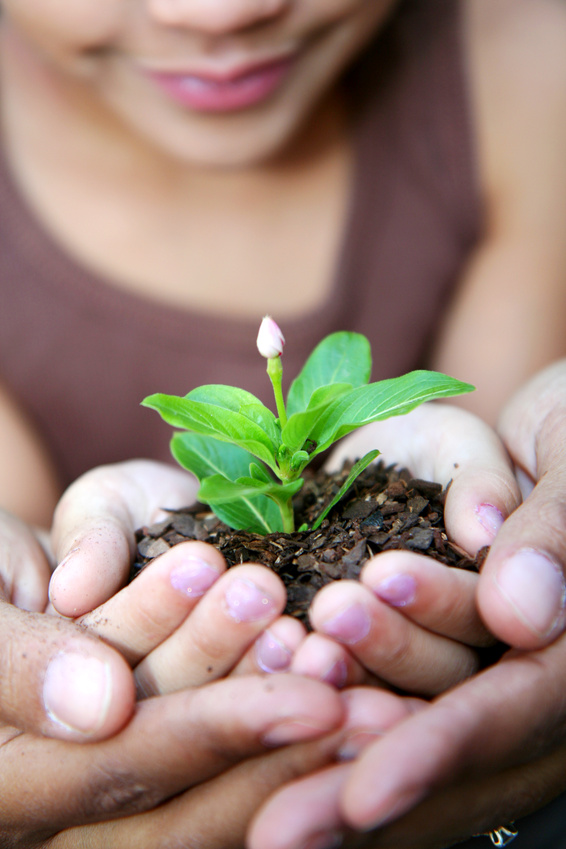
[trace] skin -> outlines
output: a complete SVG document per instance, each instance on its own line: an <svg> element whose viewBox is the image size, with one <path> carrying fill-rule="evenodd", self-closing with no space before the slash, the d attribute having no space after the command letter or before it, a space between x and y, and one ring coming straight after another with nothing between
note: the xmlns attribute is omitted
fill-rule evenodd
<svg viewBox="0 0 566 849"><path fill-rule="evenodd" d="M236 832L229 833L243 834L248 818L269 792L295 776L315 770L330 761L338 750L351 757L401 719L415 723L414 736L407 748L408 767L406 773L400 767L399 776L395 775L400 785L414 774L414 749L422 752L423 788L417 788L426 794L429 785L436 785L437 776L434 775L436 769L441 783L447 771L451 779L465 773L470 763L481 771L487 768L477 761L479 751L491 751L496 736L497 747L494 749L494 761L500 752L502 774L508 782L506 772L508 762L515 763L519 752L519 760L524 759L530 743L525 744L530 738L538 741L543 729L550 748L557 738L561 713L557 700L561 691L553 682L561 680L561 654L549 651L549 662L541 667L530 663L527 656L519 665L500 664L489 671L490 677L486 679L486 673L473 677L468 684L459 686L450 697L441 697L437 705L445 705L443 698L448 699L447 709L452 717L450 725L446 725L444 712L439 718L440 729L451 728L451 733L431 738L426 722L421 736L419 714L428 716L433 708L418 712L418 703L404 704L391 694L386 694L394 702L362 703L360 708L353 707L352 722L344 725L344 736L327 744L321 743L322 749L301 750L297 756L290 751L265 765L251 761L248 766L243 765L216 784L207 784L207 800L213 804L216 789L225 801L229 798L238 799L242 784L239 779L246 775L246 780L256 774L259 782L253 781L257 794L252 798L248 795L247 806L237 805L239 813ZM125 567L133 527L147 515L152 515L159 500L153 501L167 491L172 495L183 479L176 470L148 463L126 464L126 466L99 470L88 475L70 491L59 509L52 539L55 550L60 546L60 555L75 549L74 555L86 568L68 571L65 578L70 584L83 580L82 590L94 578L94 587L101 591L96 572L88 564L95 564L93 548L98 550L97 562L106 562L106 552L119 569ZM447 502L447 519L452 523L452 533L461 540L464 537L470 540L470 532L479 544L485 542L485 530L473 506L487 502L498 506L503 514L514 505L514 499L518 498L512 476L496 441L483 426L465 414L439 405L432 405L428 426L434 432L441 432L443 419L448 432L456 433L455 422L459 417L463 426L460 429L463 438L463 455L469 462L461 462ZM450 790L447 798L459 804L453 809L456 812L463 806L465 810L465 817L446 819L435 817L427 821L436 825L431 837L422 826L426 812L435 809L425 807L422 816L418 812L401 821L395 828L405 835L411 834L414 846L414 831L411 829L418 828L417 833L422 834L423 846L444 845L460 832L457 829L489 828L500 823L494 820L501 816L501 802L488 773L494 767L491 764L472 789L478 791L474 808L469 808L469 787L463 785L462 796L457 796L456 790ZM183 835L183 839L188 839L187 827L199 830L202 821L194 819L193 798L199 811L197 801L201 799L200 791L195 797L183 796L183 802L161 809L149 818L139 821L131 817L120 826L105 822L96 827L75 825L70 832L67 830L70 820L56 838L62 846L73 845L73 840L91 839L91 845L104 845L111 833L127 841L128 827L140 845L156 845L156 830L163 835L163 817L166 817L174 835ZM494 573L490 563L497 563L498 551L505 553L505 539L512 541L520 527L523 544L528 534L530 543L537 546L537 533L543 538L544 526L540 529L528 520L532 509L536 518L538 511L536 499L538 486L522 508L522 515L516 520L520 510L514 512L499 532L479 583L487 581L487 598L493 595L499 603L499 619L505 614L510 622L514 608L506 610L505 599L497 595L489 578ZM509 422L509 435L522 434L521 450L516 456L517 461L536 456L533 449L536 444L549 463L556 463L556 457L546 453L552 446L537 438L540 428L537 425L534 432L526 430L524 416L533 409L533 398L547 397L547 410L539 404L543 423L546 420L546 413L552 414L553 398L565 389L566 364L557 376L562 380L554 384L554 392L544 393L545 382L538 386L535 395L526 393ZM151 647L147 641L147 624L151 621L157 629L154 631L154 640L160 647L167 647L168 639L171 639L173 648L184 627L183 646L190 645L186 625L190 626L190 614L181 629L164 638L166 627L155 614L159 612L160 595L148 592L150 602L155 596L156 606L152 613L150 605L139 612L138 624L132 619L119 647L134 665L139 655ZM45 714L42 714L40 700L30 702L24 699L27 690L39 686L43 676L41 668L34 670L38 678L30 681L31 670L20 663L6 670L11 677L3 676L7 692L23 695L21 703L13 705L13 716L24 716L29 727L42 723L45 731ZM560 759L560 749L549 754L551 761L541 761L540 768L536 758L519 774L511 773L509 783L502 785L501 799L525 798L514 795L514 788L524 787L535 776L543 798L548 798L556 791L564 769L548 769L550 763L558 763ZM328 809L337 811L329 818L324 814L324 824L329 825L335 820L341 827L343 814L339 813L339 792L336 792L336 782L330 790L324 782L317 798L322 794L323 805L297 805L298 814L294 820L301 837L319 831L321 822L315 818ZM249 838L252 846L256 840L263 846L265 821L271 824L284 816L288 821L286 792L294 792L293 786L275 797L259 816ZM39 795L37 804L42 799L42 823L54 832L61 828L59 794L54 796L53 783L42 780L44 796ZM169 604L173 607L171 590L162 579L167 576L166 558L173 559L174 551L156 561L146 572L148 584L155 590L161 587L161 592L169 592ZM416 605L412 613L410 609L404 614L410 620L414 617L416 623L422 622L422 612L419 615L418 601L420 592L426 594L436 590L441 594L450 588L440 584L435 587L424 570L419 580ZM557 695L550 701L548 710L539 724L535 711L528 712L531 697L543 687ZM412 420L415 431L414 445L425 434L425 425L429 414L426 407L409 416L408 427ZM98 626L103 634L115 640L122 628L114 632L114 638L112 638L112 623L104 615L96 614L90 619L94 631ZM2 774L10 775L11 786L16 795L21 781L25 787L35 774L36 758L31 776L8 768ZM214 606L208 595L201 599L210 605L209 616L206 617L212 634L218 633L217 625L225 611ZM440 441L438 464L434 469L438 476L454 465L449 463L450 451L447 449L446 439ZM562 472L556 465L546 470L544 466L539 467L545 481L551 480L555 493L560 491ZM22 816L28 824L24 840L31 840L30 831L34 828L33 820L29 821L29 811L14 815L16 831L22 828ZM61 763L62 757L71 771L76 759L83 756L76 754L74 747L62 750L56 762ZM227 833L210 833L210 822L204 818L210 845L221 845L227 839ZM446 626L444 612L441 621L434 624L433 618L436 610L428 610L428 622L422 624L425 637L428 631L438 629L440 624ZM41 548L34 548L34 559L30 558L30 571L38 570L37 582L41 583ZM245 661L245 648L250 644L249 624L245 624L241 633L243 656ZM468 703L468 686L478 689L477 697L470 694L472 704L476 704L477 711L470 713L466 706ZM117 539L123 537L123 567L116 557ZM285 827L279 832L281 839L295 845L296 833L290 836ZM504 715L510 720L502 727L491 722L492 715ZM515 636L520 639L525 624L515 616ZM59 646L51 645L58 654L65 646L62 629L58 629ZM277 581L274 575L270 576L274 583L266 588L274 598L277 591ZM11 628L14 651L18 651L18 629ZM162 658L163 666L169 662L175 672L176 649L169 659ZM126 739L121 733L115 738L120 756L126 756L119 741ZM222 728L227 719L218 719L218 727L214 726L213 733L223 733ZM358 705L358 693L381 693L365 689L354 692L354 706ZM233 654L233 672L237 679L241 668ZM390 429L391 449L396 450L395 439L398 431ZM133 763L129 780L135 783L135 757L126 762ZM110 600L110 604L120 605L124 600L120 593ZM547 552L557 559L563 555L562 547ZM422 468L424 472L430 462L430 452L426 453ZM11 757L13 752L9 746L2 747L5 758ZM176 603L181 608L184 601L187 610L192 606L191 598ZM54 764L49 747L45 749L47 763ZM347 768L339 768L338 791L342 785L341 778ZM81 811L85 808L79 791L76 802ZM57 736L60 732L60 725L46 731ZM392 739L398 746L405 739L403 734ZM304 800L312 799L308 784L305 790ZM439 791L438 804L445 804L445 797ZM519 694L508 701L509 686L512 684L512 694ZM161 782L158 776L152 779L157 789ZM93 516L90 508L96 503L98 512ZM177 678L177 682L169 685L174 688L184 682ZM100 812L85 815L100 819ZM37 745L36 738L31 738L34 753ZM365 756L368 757L375 747L370 745ZM127 608L113 610L120 616ZM62 566L60 578L70 566ZM234 827L233 819L226 821L229 828ZM248 719L255 720L255 707ZM206 756L201 763L204 771L207 763ZM120 776L114 776L119 784L124 785ZM156 791L166 796L167 788ZM125 500L115 497L122 491ZM29 622L28 626L37 627L37 622ZM119 701L119 692L115 689L114 696ZM70 633L73 624L65 623ZM256 623L258 628L264 626L267 622ZM549 439L557 435L546 432ZM134 590L136 582L125 593ZM139 766L146 769L147 760ZM270 778L265 782L266 768ZM174 755L179 755L177 742ZM415 462L419 457L415 453L412 458ZM201 557L204 551L199 547L198 552ZM172 708L173 718L167 721L176 722ZM187 493L176 493L181 498ZM212 549L206 556L213 557ZM127 727L131 734L132 722ZM143 746L143 754L146 755L146 745ZM109 774L106 766L102 773ZM492 812L495 803L498 811ZM532 433L527 443L527 433ZM84 751L94 751L91 746ZM432 753L428 750L435 743ZM333 771L321 775L333 775ZM556 537L558 546L561 537ZM218 701L213 702L218 710ZM269 580L269 572L264 577ZM216 587L222 579L219 577ZM5 617L0 622L6 623ZM413 719L409 719L417 711Z"/></svg>
<svg viewBox="0 0 566 849"><path fill-rule="evenodd" d="M563 687L566 670L566 641L562 631L565 613L564 579L556 594L556 614L551 628L543 634L533 628L524 613L535 600L537 580L523 584L514 600L500 590L501 569L526 548L552 560L563 574L566 561L562 515L551 506L564 502L566 479L564 461L566 360L545 369L516 395L503 414L499 428L513 459L531 481L531 492L522 505L509 516L496 536L478 582L477 596L480 611L491 630L513 646L527 646L535 651L511 650L496 664L433 701L430 706L366 748L352 764L333 767L281 790L265 805L253 823L248 838L249 848L292 849L315 837L323 844L346 826L365 830L377 827L371 846L415 846L415 834L419 835L418 847L435 849L522 818L563 792L565 751ZM286 814L291 805L295 811L292 824ZM372 584L375 576L366 575L366 583Z"/></svg>
<svg viewBox="0 0 566 849"><path fill-rule="evenodd" d="M352 163L341 98L333 83L348 60L380 24L391 5L353 1L260 4L259 0L131 4L85 0L71 9L43 0L4 0L1 26L3 115L7 154L16 180L34 212L62 246L86 264L135 292L191 308L209 309L218 303L235 316L292 309L303 315L325 299L330 283L330 259L341 232ZM564 9L559 2L481 2L466 4L471 86L475 100L480 184L491 211L486 234L464 274L458 294L435 344L431 364L447 372L463 373L481 388L471 403L487 420L494 421L503 401L534 369L565 352L560 318L564 313L564 247L558 223L564 219L565 188L563 78ZM314 32L329 22L328 36L297 71L295 81L269 108L241 116L219 134L217 121L194 120L148 89L127 60L130 55L180 59L204 49L252 51L277 39ZM2 468L0 491L7 509L17 510L41 478L46 494L25 519L48 524L59 487L41 440L8 396L0 406L0 424L20 421L18 452ZM28 727L46 731L46 716L35 693L48 661L45 655L28 669L8 662L4 662L10 676L3 692L8 718L21 714ZM117 703L88 736L110 734L129 718L134 705L130 673L122 662L106 661ZM285 226L279 229L288 257L301 256L301 266L288 262L274 279L273 258L257 250L257 222L279 220L283 209ZM101 575L111 595L120 584L129 539L114 518L108 527L112 568ZM20 571L28 575L26 605L38 612L47 588L33 565L15 570L12 560L6 597L17 601ZM20 540L12 550L45 573L46 566L35 536L6 518L6 525ZM235 237L241 262L211 249L224 222L238 222ZM14 646L37 626L35 617L6 621L6 632ZM319 216L318 240L307 239L295 223L297 208ZM127 226L119 236L108 225L106 212L109 202ZM101 554L101 527L94 524L90 560ZM67 641L58 621L51 634L50 651ZM96 577L89 605L103 604L106 595ZM56 561L73 546L72 523L66 542L56 550ZM185 282L193 277L210 281L205 293ZM364 654L357 661L362 669L377 662ZM540 642L541 633L530 631L520 619L532 643ZM187 221L181 240L172 222ZM524 329L519 352L516 343L516 327ZM130 245L147 244L143 258ZM136 511L128 509L124 517L129 524ZM49 719L48 733L61 734ZM137 96L125 97L131 83ZM511 607L511 628L518 612ZM74 729L72 739L85 739Z"/></svg>
<svg viewBox="0 0 566 849"><path fill-rule="evenodd" d="M31 643L43 647L34 653L34 667L14 664L3 669L3 775L10 776L10 788L3 789L4 810L11 812L4 829L12 841L41 846L54 835L62 847L84 839L102 847L109 840L138 840L140 845L156 845L156 833L187 838L204 829L210 845L241 845L249 817L270 792L288 780L328 764L345 745L350 752L420 707L418 702L400 700L384 691L350 690L340 705L336 692L315 681L304 691L292 677L269 705L278 715L287 695L292 709L304 711L298 734L323 737L319 746L300 746L258 760L257 734L250 736L236 722L228 688L214 689L211 681L230 676L218 686L246 687L240 713L256 730L273 723L273 713L261 707L261 679L250 685L249 672L258 672L256 639L266 627L284 642L300 665L304 633L278 617L285 598L276 575L258 566L244 565L225 572L220 553L201 543L184 543L154 562L134 583L115 594L112 588L127 567L133 528L153 517L163 497L186 499L188 478L173 468L137 461L90 472L69 491L58 507L51 545L63 562L51 583L52 601L79 599L109 599L79 619L89 635L69 621L27 614L6 603L0 623L11 646L10 655L32 654ZM41 696L46 667L65 652L98 658L109 670L112 697L94 731L72 727L70 716L46 714ZM230 621L223 598L231 580L254 581L273 603L263 618ZM196 599L172 586L170 575L185 561L205 560L218 574L209 591ZM13 583L24 582L45 603L48 572L43 549L37 545L28 551L28 573L15 572ZM513 478L504 455L494 441L483 457L486 478L498 486L503 476L512 492ZM202 754L187 767L185 749L179 747L180 729L192 728L187 746L202 738ZM219 805L238 812L212 827L206 816L210 806ZM104 797L113 799L110 809L101 810L91 776L97 763ZM61 775L73 777L73 792L68 788L69 807L61 817ZM446 642L446 662L455 681L460 679L459 657ZM324 677L328 653L322 652L311 666L310 677ZM158 694L161 698L145 700L132 717L134 682L143 695ZM365 680L363 667L349 658L349 684ZM139 819L136 814L185 789L189 792ZM153 722L164 731L155 743L156 760L146 741ZM437 405L434 412L471 423L466 414ZM202 790L188 791L190 786L220 771L223 775ZM469 429L467 443L477 438L478 455L485 453L479 434L489 433L482 425L478 434ZM72 700L72 691L64 691L55 706L59 711ZM460 591L439 580L436 590L456 594ZM139 776L151 790L138 800ZM113 563L119 576L99 570L103 563ZM340 734L325 738L323 734L342 722ZM252 759L226 771L228 760ZM238 757L222 742L229 738L238 749ZM26 617L25 642L17 623ZM187 723L187 708L201 692ZM43 740L30 733L35 729L52 738ZM115 763L129 764L126 778ZM179 775L174 787L164 775ZM422 412L414 427L422 432ZM89 747L70 745L88 739ZM35 801L30 810L28 787ZM121 825L111 821L129 815ZM132 678L123 658L134 668ZM102 739L114 734L108 746ZM36 696L29 700L29 684ZM52 769L59 777L49 781Z"/></svg>

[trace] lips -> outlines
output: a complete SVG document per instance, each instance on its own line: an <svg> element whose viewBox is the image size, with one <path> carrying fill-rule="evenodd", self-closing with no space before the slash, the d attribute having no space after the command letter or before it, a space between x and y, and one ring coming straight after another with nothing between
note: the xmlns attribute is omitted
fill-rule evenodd
<svg viewBox="0 0 566 849"><path fill-rule="evenodd" d="M239 69L228 74L180 73L151 71L147 74L161 90L175 101L186 107L199 112L231 112L246 109L262 103L274 94L283 83L290 71L294 62L293 58L287 57L245 68Z"/></svg>

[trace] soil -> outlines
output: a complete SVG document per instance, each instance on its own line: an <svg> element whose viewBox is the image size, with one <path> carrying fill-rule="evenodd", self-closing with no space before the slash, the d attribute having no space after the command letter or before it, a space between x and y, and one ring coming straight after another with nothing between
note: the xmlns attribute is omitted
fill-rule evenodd
<svg viewBox="0 0 566 849"><path fill-rule="evenodd" d="M157 524L139 529L137 533L137 553L131 574L131 580L154 558L178 543L191 539L197 539L216 545L230 566L245 562L260 562L277 572L287 587L288 601L286 613L298 618L308 626L307 611L313 596L325 584L342 578L355 579L366 561L376 553L393 549L406 549L430 556L448 566L478 571L488 550L483 548L474 559L448 539L444 524L444 507L446 492L440 484L413 478L408 470L378 463L369 467L359 476L345 496L333 509L318 530L291 534L277 533L264 536L230 529L201 504L169 512L169 518ZM294 501L296 525L312 524L344 482L352 465L346 464L338 474L330 475L321 470L307 477L303 488Z"/></svg>

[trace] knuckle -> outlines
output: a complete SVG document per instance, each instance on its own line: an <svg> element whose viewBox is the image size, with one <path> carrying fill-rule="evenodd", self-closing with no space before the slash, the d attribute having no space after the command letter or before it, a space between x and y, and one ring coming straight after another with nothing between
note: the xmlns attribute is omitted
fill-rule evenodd
<svg viewBox="0 0 566 849"><path fill-rule="evenodd" d="M236 640L232 634L223 641L221 634L223 633L221 628L215 628L212 621L203 621L205 622L191 623L191 638L190 649L192 654L217 663L221 663L223 667L234 652L236 645Z"/></svg>
<svg viewBox="0 0 566 849"><path fill-rule="evenodd" d="M162 801L162 794L121 765L115 766L99 766L95 769L87 785L85 796L89 816L103 817L116 814L125 815L139 813L154 807Z"/></svg>

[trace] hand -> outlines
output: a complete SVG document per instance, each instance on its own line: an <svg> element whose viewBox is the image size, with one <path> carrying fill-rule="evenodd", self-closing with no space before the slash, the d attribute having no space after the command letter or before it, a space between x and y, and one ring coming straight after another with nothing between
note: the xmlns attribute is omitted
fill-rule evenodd
<svg viewBox="0 0 566 849"><path fill-rule="evenodd" d="M314 626L340 640L336 627L328 626L337 606L343 624L345 608L366 617L368 624L359 647L349 633L344 641L350 644L351 653L316 634L307 639L300 623L279 616L284 605L285 589L274 573L257 566L238 567L223 575L225 563L216 550L197 542L177 546L155 561L132 583L79 621L120 651L134 667L139 694L150 695L198 685L233 672L290 670L342 686L380 680L426 696L440 692L478 669L478 654L462 644L481 646L493 641L476 614L474 594L476 576L459 570L449 570L423 558L397 552L378 559L363 573L379 584L376 563L408 564L400 578L412 581L418 590L402 611L380 601L376 594L358 583L342 581L327 588L316 601L312 613ZM141 526L161 502L156 494L174 470L156 464L135 462L95 470L72 486L58 507L53 537L64 558L51 583L53 606L66 615L79 611L108 594L129 569L128 544L134 529L133 515ZM462 476L477 476L479 467L490 475L492 500L509 512L520 496L504 451L492 433L470 414L440 404L409 418L416 433L433 432L440 446L433 476L447 482L457 460L459 466L449 494L448 512L453 501L466 499L466 490L457 484ZM462 541L476 547L491 538L474 513L475 535L468 530L469 522L460 522L467 533ZM245 590L248 622L230 607L226 600ZM365 436L381 445L400 430L367 428ZM102 573L98 561L113 563L113 572ZM476 505L466 503L460 512L452 510L455 517ZM407 430L402 446L413 445ZM70 517L79 529L69 534ZM459 432L464 429L458 445L451 435ZM92 519L92 503L97 503L97 515ZM94 524L96 548L91 557ZM399 456L401 446L388 448ZM257 610L249 607L255 594ZM447 608L453 612L449 622L445 616ZM382 580L391 584L391 574Z"/></svg>
<svg viewBox="0 0 566 849"><path fill-rule="evenodd" d="M483 568L478 590L478 603L481 614L491 631L507 643L519 648L536 649L548 644L562 632L566 623L566 515L563 507L566 502L566 360L562 360L541 372L513 397L505 408L498 429L530 495L523 504L505 523L495 541Z"/></svg>
<svg viewBox="0 0 566 849"><path fill-rule="evenodd" d="M335 691L315 682L274 676L270 680L239 678L139 704L131 723L111 740L82 747L34 736L7 725L0 727L1 792L3 803L2 831L13 846L74 846L87 840L90 846L122 845L133 840L137 846L157 847L161 835L166 843L178 832L184 841L206 836L207 846L240 846L250 814L270 790L291 777L326 763L332 755L329 743L310 749L305 743L289 747L288 753L267 751L278 745L318 738L339 725L347 711ZM54 658L55 672L47 673L51 723L69 739L97 739L95 732L80 735L73 725L96 719L99 709L111 710L112 676L100 676L106 692L99 699L93 685L100 649L117 662L129 686L129 704L133 706L133 679L124 660L104 642L94 639L95 630L125 653L132 664L144 657L145 683L149 682L148 661L156 667L154 691L177 690L186 683L174 675L180 669L200 684L227 671L230 657L243 673L246 648L266 622L276 618L284 605L284 591L277 576L259 567L240 567L223 576L224 562L214 549L197 542L180 546L153 564L134 582L76 624L42 613L26 614L8 605L3 623L14 626L14 615L34 616L34 630L26 628L30 666L41 662L43 649L29 642L55 631L60 644L72 648L70 676L65 680L62 653ZM156 464L127 464L88 475L62 500L53 537L58 550L72 555L63 565L54 586L69 603L74 577L87 598L76 595L77 604L109 592L127 568L129 543L136 525L151 521L157 505L180 506L193 498L189 476ZM13 543L34 545L39 565L32 572L37 609L45 608L49 567L36 539L15 528ZM219 634L213 672L208 668L221 615L229 640ZM82 556L86 565L106 566L106 576L79 570ZM204 604L185 637L182 626L189 613L196 614L199 600ZM219 584L216 599L199 598L215 580ZM69 698L69 687L78 682L82 703ZM242 785L240 771L256 783ZM17 704L9 715L19 724ZM196 634L205 640L197 653ZM259 600L251 590L260 588Z"/></svg>
<svg viewBox="0 0 566 849"><path fill-rule="evenodd" d="M277 793L259 815L248 838L251 849L294 849L308 838L323 832L341 830L346 823L357 829L381 828L372 838L372 846L442 847L473 834L485 832L540 808L565 789L566 755L564 689L566 685L566 634L551 642L563 626L564 593L561 568L551 567L546 583L533 579L528 570L534 561L518 561L523 578L510 590L502 591L500 570L516 552L542 552L549 563L564 564L564 517L559 505L565 502L564 433L566 386L566 362L562 362L542 372L508 404L499 428L511 454L536 485L522 506L508 518L495 539L479 580L478 599L488 625L511 644L546 647L532 653L511 650L496 664L445 695L371 746L351 765L332 768ZM531 596L550 600L546 627L542 617L534 622L526 600ZM282 817L290 804L295 805L292 823ZM478 491L474 482L470 494ZM498 505L491 497L486 503Z"/></svg>
<svg viewBox="0 0 566 849"><path fill-rule="evenodd" d="M308 844L332 847L344 831L377 829L368 836L368 846L405 849L438 849L450 846L472 835L488 832L541 808L566 789L566 752L564 690L566 683L566 635L534 656L528 653L510 653L492 667L471 678L368 745L354 762L329 767L289 785L270 797L253 822L247 840L248 849L298 849Z"/></svg>
<svg viewBox="0 0 566 849"><path fill-rule="evenodd" d="M248 817L269 790L292 777L327 763L332 755L327 741L318 748L304 742L318 739L339 727L347 712L338 693L320 683L286 675L268 677L239 677L176 694L142 701L128 726L111 739L86 746L35 736L4 727L0 733L0 797L2 801L1 831L3 844L13 847L113 847L133 846L150 849L165 846L202 843L208 847L240 846ZM248 784L239 781L239 769L254 779ZM293 744L284 756L281 746Z"/></svg>
<svg viewBox="0 0 566 849"><path fill-rule="evenodd" d="M323 678L323 670L334 669L340 661L343 671L352 668L336 645L336 640L346 647L365 672L405 691L430 696L443 692L477 671L483 659L476 649L493 644L494 640L479 617L476 603L477 573L448 567L414 552L397 550L381 553L366 564L358 581L341 581L328 585L317 594L310 611L311 621L317 632L298 647L291 665L292 671ZM373 425L344 440L338 452L331 460L331 467L340 466L346 456L358 456L373 447L379 447L388 464L394 461L410 467L412 474L450 485L445 506L446 524L451 537L471 554L492 542L504 519L520 504L520 491L504 447L493 432L475 416L448 405L434 404L423 406L407 416Z"/></svg>
<svg viewBox="0 0 566 849"><path fill-rule="evenodd" d="M131 672L121 656L102 642L71 623L41 613L46 606L48 581L51 573L50 556L39 535L23 523L7 514L0 513L0 537L2 541L0 560L0 721L27 731L68 740L83 741L99 740L114 734L129 720L134 708L134 686ZM65 703L65 715L58 716L58 706Z"/></svg>

